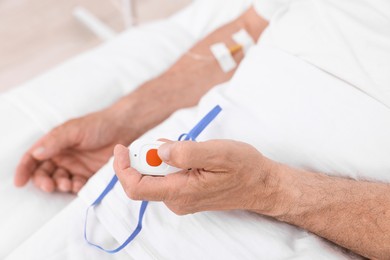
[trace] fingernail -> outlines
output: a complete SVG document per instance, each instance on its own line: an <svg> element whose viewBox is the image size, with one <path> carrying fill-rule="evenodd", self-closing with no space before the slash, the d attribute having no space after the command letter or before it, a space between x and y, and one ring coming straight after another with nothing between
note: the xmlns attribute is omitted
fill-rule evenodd
<svg viewBox="0 0 390 260"><path fill-rule="evenodd" d="M39 187L45 192L51 192L48 185L43 184Z"/></svg>
<svg viewBox="0 0 390 260"><path fill-rule="evenodd" d="M40 147L36 149L32 152L32 154L34 157L38 157L44 153L45 149L44 147Z"/></svg>
<svg viewBox="0 0 390 260"><path fill-rule="evenodd" d="M61 183L58 185L58 189L63 192L66 192L70 190L70 185L67 183Z"/></svg>
<svg viewBox="0 0 390 260"><path fill-rule="evenodd" d="M158 150L158 154L160 158L164 161L168 161L170 157L170 153L172 144L168 143L164 143L166 144L161 145Z"/></svg>

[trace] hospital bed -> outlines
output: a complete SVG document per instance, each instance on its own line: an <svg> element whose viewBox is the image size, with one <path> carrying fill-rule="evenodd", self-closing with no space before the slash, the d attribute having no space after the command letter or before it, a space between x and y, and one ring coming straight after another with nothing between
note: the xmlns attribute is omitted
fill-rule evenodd
<svg viewBox="0 0 390 260"><path fill-rule="evenodd" d="M238 211L228 212L208 212L180 217L173 214L161 203L151 203L146 214L143 231L131 244L118 254L110 255L87 245L83 237L83 227L86 208L102 190L114 173L110 162L95 175L77 197L66 194L45 194L30 185L23 189L14 188L12 182L15 167L24 152L35 140L55 126L67 120L106 107L144 82L162 73L196 42L216 28L240 15L252 2L244 0L215 1L199 0L171 18L132 29L96 49L83 54L15 89L0 96L0 119L2 123L0 130L0 164L2 168L0 176L0 259L11 259L277 259L352 259L358 257L304 230L251 213ZM342 81L295 57L269 46L258 44L248 55L231 82L216 87L205 96L197 107L178 111L166 121L144 135L150 138L166 137L174 139L187 130L216 103L224 107L224 112L199 139L230 138L252 143L268 157L293 166L356 178L362 177L368 179L390 181L383 173L389 165L384 160L390 140L385 140L390 126L390 113L388 108ZM139 208L139 202L129 201L118 184L97 210L90 224L92 240L111 249L124 241L134 227ZM250 85L260 81L265 90L255 95L251 95ZM233 87L244 83L247 87L238 92ZM346 122L354 131L338 127ZM366 159L364 151L372 153L372 157ZM362 142L362 138L370 138L369 142ZM364 177L364 172L374 173Z"/></svg>

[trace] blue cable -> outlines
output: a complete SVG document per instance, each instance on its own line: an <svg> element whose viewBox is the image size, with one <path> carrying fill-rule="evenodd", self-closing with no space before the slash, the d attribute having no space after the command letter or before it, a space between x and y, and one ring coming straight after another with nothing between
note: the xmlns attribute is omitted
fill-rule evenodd
<svg viewBox="0 0 390 260"><path fill-rule="evenodd" d="M142 229L142 225L143 219L149 201L142 201L140 208L137 226L131 234L124 243L115 249L111 250L105 249L101 246L95 244L88 239L87 234L87 224L90 207L91 208L98 206L105 197L114 187L118 180L117 176L115 174L110 182L103 191L93 203L88 207L86 211L86 215L84 225L84 238L87 243L92 246L111 254L116 253L120 251L124 248L139 234ZM202 118L199 122L189 133L182 134L178 139L179 141L183 140L188 141L188 140L195 141L199 135L216 117L223 109L217 104L204 118Z"/></svg>

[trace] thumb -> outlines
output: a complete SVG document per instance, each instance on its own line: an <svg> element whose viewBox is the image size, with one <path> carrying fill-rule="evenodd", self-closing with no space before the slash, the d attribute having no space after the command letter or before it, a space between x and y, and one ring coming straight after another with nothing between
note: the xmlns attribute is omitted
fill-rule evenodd
<svg viewBox="0 0 390 260"><path fill-rule="evenodd" d="M201 169L202 168L212 169L219 168L223 167L226 163L226 157L228 157L228 150L226 146L226 141L216 140L202 142L182 141L178 142L166 143L160 146L158 150L158 154L161 159L168 164L182 169L195 168Z"/></svg>
<svg viewBox="0 0 390 260"><path fill-rule="evenodd" d="M33 157L38 160L45 160L57 155L62 151L75 145L77 139L75 134L70 127L65 124L58 127L54 129L47 134L38 141L31 149Z"/></svg>

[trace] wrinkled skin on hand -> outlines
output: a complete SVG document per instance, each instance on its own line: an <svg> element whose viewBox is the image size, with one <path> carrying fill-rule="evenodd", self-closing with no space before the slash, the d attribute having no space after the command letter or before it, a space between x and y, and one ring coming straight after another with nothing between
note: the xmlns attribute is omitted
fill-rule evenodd
<svg viewBox="0 0 390 260"><path fill-rule="evenodd" d="M133 139L129 133L123 133L122 126L118 125L119 120L114 116L113 111L102 111L79 118L71 120L55 128L34 144L23 156L18 166L14 180L16 186L23 186L31 179L38 188L46 192L51 192L56 191L77 193L91 176L107 162L112 154L115 144L120 143L128 146L136 136L135 134Z"/></svg>
<svg viewBox="0 0 390 260"><path fill-rule="evenodd" d="M244 143L227 140L213 140L205 142L170 142L161 146L158 151L160 157L168 164L183 169L189 169L162 177L144 176L130 166L129 151L126 147L119 145L114 149L114 168L121 183L129 198L137 200L163 201L174 213L181 215L210 210L225 210L240 209L249 210L260 209L267 211L275 206L273 196L277 181L277 177L272 173L276 164L263 156L253 147ZM262 201L258 198L267 198Z"/></svg>

